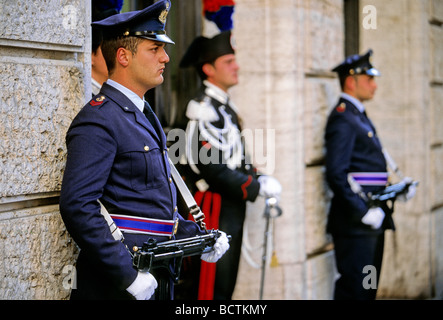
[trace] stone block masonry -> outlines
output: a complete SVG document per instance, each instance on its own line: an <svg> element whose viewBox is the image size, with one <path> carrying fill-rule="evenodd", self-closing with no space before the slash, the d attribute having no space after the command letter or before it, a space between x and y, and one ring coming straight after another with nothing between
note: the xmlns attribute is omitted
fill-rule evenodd
<svg viewBox="0 0 443 320"><path fill-rule="evenodd" d="M65 134L73 118L90 94L90 3L85 0L63 1L16 1L0 0L0 219L0 299L68 299L71 285L65 280L71 275L67 272L74 263L77 247L70 238L60 217L58 209L58 199L66 157Z"/></svg>

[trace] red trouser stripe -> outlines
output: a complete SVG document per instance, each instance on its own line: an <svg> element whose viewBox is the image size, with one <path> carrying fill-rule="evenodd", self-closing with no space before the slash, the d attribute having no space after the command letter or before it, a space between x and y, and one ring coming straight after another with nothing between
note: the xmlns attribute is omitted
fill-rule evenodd
<svg viewBox="0 0 443 320"><path fill-rule="evenodd" d="M198 191L194 197L197 203L197 205L201 207L202 211L205 215L205 221L208 229L219 229L219 219L221 204L221 197L219 194L210 192L209 191L203 192ZM201 261L200 277L199 281L198 300L213 300L216 269L216 263L208 263L204 261Z"/></svg>

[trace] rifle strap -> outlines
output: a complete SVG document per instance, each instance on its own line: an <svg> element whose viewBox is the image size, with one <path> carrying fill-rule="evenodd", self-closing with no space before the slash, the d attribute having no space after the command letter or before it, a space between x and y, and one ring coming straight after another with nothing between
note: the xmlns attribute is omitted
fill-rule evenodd
<svg viewBox="0 0 443 320"><path fill-rule="evenodd" d="M110 229L111 233L115 240L121 241L123 242L124 241L124 237L123 234L114 221L105 207L100 201L101 200L97 200L99 203L101 207L101 213L105 219Z"/></svg>
<svg viewBox="0 0 443 320"><path fill-rule="evenodd" d="M363 191L362 187L361 186L354 178L351 174L348 174L347 179L348 182L353 192L358 195L366 202L368 201L368 197L367 196Z"/></svg>
<svg viewBox="0 0 443 320"><path fill-rule="evenodd" d="M403 173L400 170L396 163L385 148L383 148L382 151L384 155L386 161L388 165L395 174L401 179L405 178L404 177Z"/></svg>
<svg viewBox="0 0 443 320"><path fill-rule="evenodd" d="M196 223L204 230L206 230L206 225L204 221L205 216L197 204L193 196L186 185L178 171L169 156L168 157L169 163L170 165L172 178L189 210L189 212L193 217Z"/></svg>

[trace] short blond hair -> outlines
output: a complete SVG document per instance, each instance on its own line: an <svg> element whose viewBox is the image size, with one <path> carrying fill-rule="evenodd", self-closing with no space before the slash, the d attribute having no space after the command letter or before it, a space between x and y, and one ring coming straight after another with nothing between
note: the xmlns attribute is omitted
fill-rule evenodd
<svg viewBox="0 0 443 320"><path fill-rule="evenodd" d="M134 37L122 37L115 39L108 40L104 40L101 45L102 53L107 66L108 71L110 75L111 75L115 68L116 64L116 53L119 48L123 48L130 51L132 54L136 54L138 45L144 40L142 38Z"/></svg>

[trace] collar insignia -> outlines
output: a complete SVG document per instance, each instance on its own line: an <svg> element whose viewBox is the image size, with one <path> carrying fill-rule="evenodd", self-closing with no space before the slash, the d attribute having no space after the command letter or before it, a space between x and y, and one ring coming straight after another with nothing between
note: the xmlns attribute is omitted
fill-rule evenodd
<svg viewBox="0 0 443 320"><path fill-rule="evenodd" d="M101 95L90 101L90 105L93 106L98 106L102 104L106 98L104 95Z"/></svg>
<svg viewBox="0 0 443 320"><path fill-rule="evenodd" d="M341 113L345 111L346 109L346 105L345 103L341 103L340 105L336 107L337 112L340 112Z"/></svg>

